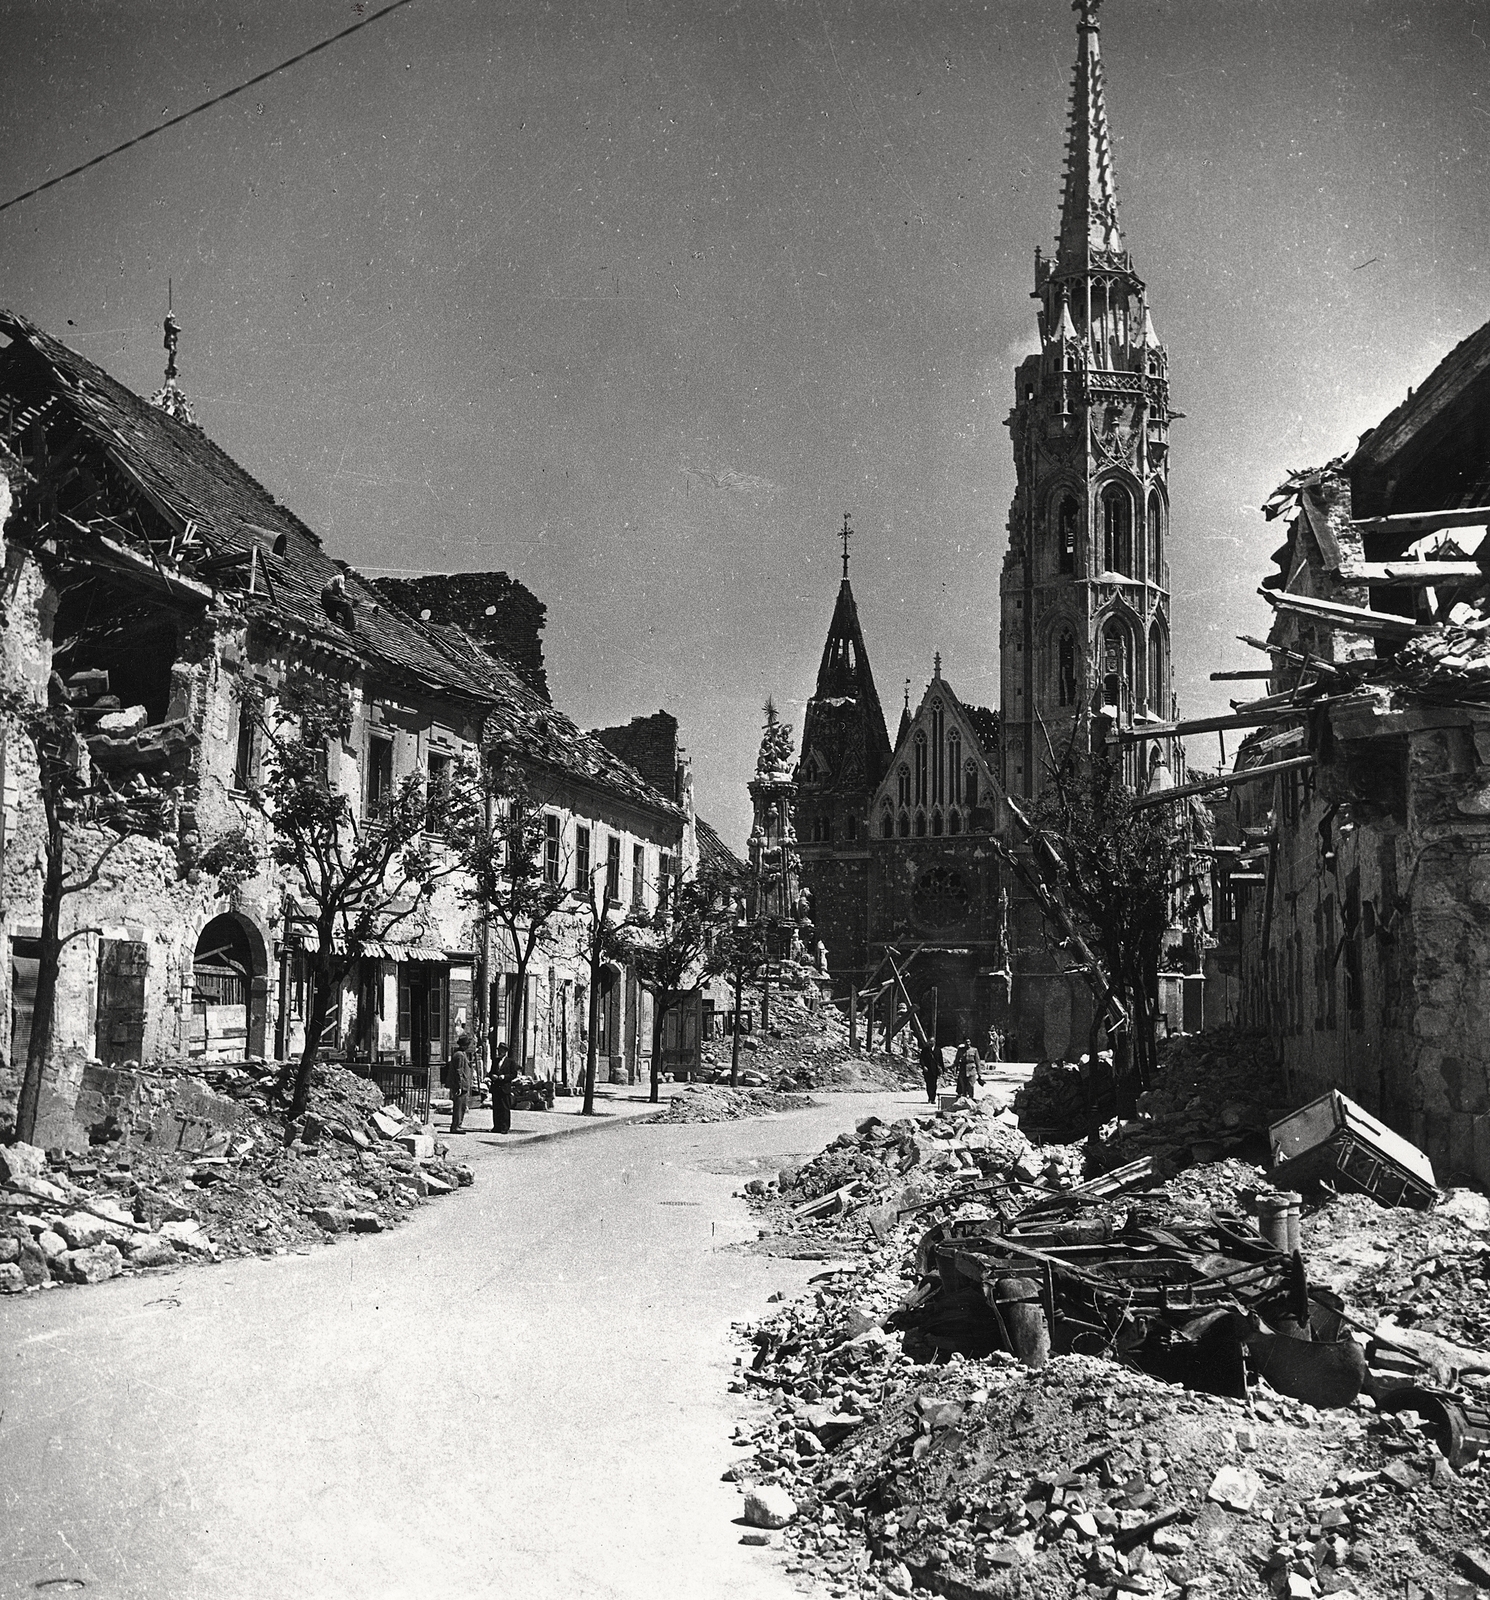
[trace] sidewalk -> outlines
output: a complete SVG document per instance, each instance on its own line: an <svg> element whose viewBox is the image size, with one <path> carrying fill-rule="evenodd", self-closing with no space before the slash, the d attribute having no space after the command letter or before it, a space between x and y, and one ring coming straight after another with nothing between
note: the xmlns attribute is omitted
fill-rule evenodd
<svg viewBox="0 0 1490 1600"><path fill-rule="evenodd" d="M513 1111L511 1133L497 1136L492 1128L492 1111L489 1103L467 1111L463 1132L450 1140L452 1156L459 1156L463 1141L478 1136L501 1147L534 1143L642 1120L667 1109L673 1085L662 1084L659 1104L650 1103L648 1085L596 1084L593 1116L584 1117L582 1093L566 1098L556 1097L552 1112ZM450 1111L435 1108L430 1119L438 1138L449 1138Z"/></svg>

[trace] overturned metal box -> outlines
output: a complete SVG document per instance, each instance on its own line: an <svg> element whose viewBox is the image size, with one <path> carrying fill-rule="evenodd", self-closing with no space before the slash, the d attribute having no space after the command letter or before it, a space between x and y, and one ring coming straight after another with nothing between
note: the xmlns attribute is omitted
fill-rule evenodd
<svg viewBox="0 0 1490 1600"><path fill-rule="evenodd" d="M1382 1123L1338 1090L1333 1090L1269 1126L1269 1138L1274 1164L1269 1180L1277 1188L1296 1188L1325 1181L1333 1187L1367 1194L1383 1205L1427 1209L1440 1198L1430 1161L1417 1147Z"/></svg>

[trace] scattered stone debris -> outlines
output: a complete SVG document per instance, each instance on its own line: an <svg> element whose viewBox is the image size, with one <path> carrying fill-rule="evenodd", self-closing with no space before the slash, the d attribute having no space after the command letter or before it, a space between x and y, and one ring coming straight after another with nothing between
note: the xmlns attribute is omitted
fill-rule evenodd
<svg viewBox="0 0 1490 1600"><path fill-rule="evenodd" d="M164 1139L160 1119L109 1123L110 1135L83 1158L19 1143L0 1147L0 1294L69 1283L93 1283L134 1271L231 1256L281 1254L344 1234L382 1231L425 1200L473 1182L471 1168L449 1162L447 1149L364 1079L335 1066L315 1068L309 1109L286 1144L286 1124L269 1100L278 1065L252 1062L179 1073L180 1084L154 1098L179 1106L184 1082L201 1110L216 1099L232 1127L186 1145Z"/></svg>
<svg viewBox="0 0 1490 1600"><path fill-rule="evenodd" d="M1153 1158L1080 1188L1079 1148L1031 1148L1008 1115L963 1105L889 1126L868 1119L801 1167L746 1186L770 1233L831 1243L840 1258L799 1297L742 1334L750 1347L730 1387L760 1404L735 1441L748 1452L724 1474L750 1492L783 1488L797 1510L783 1534L789 1571L829 1596L952 1595L1047 1600L1074 1595L1195 1597L1359 1595L1374 1600L1468 1600L1487 1585L1484 1530L1490 1523L1490 1375L1490 1356L1472 1347L1490 1320L1490 1214L1465 1190L1435 1210L1388 1209L1354 1194L1306 1206L1299 1254L1272 1251L1250 1222L1268 1174L1238 1158L1194 1166L1149 1193L1123 1189L1128 1181L1157 1182ZM1018 1304L991 1305L932 1336L919 1318L930 1262L951 1241L1002 1238L1025 1218L1025 1245L1096 1278L1111 1236L1127 1234L1129 1256L1190 1260L1190 1270L1157 1294L1153 1317L1181 1308L1197 1271L1243 1245L1256 1257L1247 1267L1297 1293L1300 1272L1312 1306L1337 1304L1366 1383L1324 1410L1282 1393L1253 1370L1231 1395L1184 1387L1130 1365L1134 1342L1117 1336L1081 1354L1056 1320L1053 1352L1029 1364L990 1341L969 1354L966 1328L1015 1324ZM1080 1245L1030 1246L1033 1225L1091 1232L1084 1261Z"/></svg>
<svg viewBox="0 0 1490 1600"><path fill-rule="evenodd" d="M652 1122L673 1123L714 1123L756 1117L782 1111L800 1110L812 1104L812 1097L804 1093L790 1093L764 1088L732 1088L725 1084L686 1085L675 1092L667 1109L647 1119Z"/></svg>

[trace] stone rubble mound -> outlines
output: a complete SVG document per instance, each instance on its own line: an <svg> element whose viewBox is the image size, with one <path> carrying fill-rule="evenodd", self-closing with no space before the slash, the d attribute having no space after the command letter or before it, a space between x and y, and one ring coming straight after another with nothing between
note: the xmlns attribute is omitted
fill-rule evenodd
<svg viewBox="0 0 1490 1600"><path fill-rule="evenodd" d="M1490 1357L1483 1348L1490 1325L1490 1200L1456 1190L1435 1211L1388 1210L1360 1195L1324 1199L1302 1221L1309 1278L1339 1293L1372 1358L1370 1392L1322 1411L1253 1378L1243 1398L1183 1388L1127 1366L1119 1349L1088 1355L1057 1352L1037 1371L1000 1348L981 1356L927 1347L903 1312L922 1274L928 1225L989 1213L969 1191L996 1163L968 1134L1001 1116L963 1108L888 1126L868 1120L800 1167L746 1186L768 1227L833 1242L839 1260L765 1321L738 1329L746 1347L730 1389L752 1399L726 1477L749 1493L784 1490L794 1514L770 1537L803 1587L835 1597L985 1596L1003 1600L1063 1600L1066 1596L1247 1597L1352 1594L1375 1600L1471 1600L1490 1586ZM1131 1210L1157 1226L1198 1226L1216 1211L1241 1216L1267 1182L1266 1171L1235 1158L1192 1167L1146 1195L1110 1194L1100 1208L1112 1220ZM1003 1208L1037 1192L1016 1174L1039 1171L1041 1188L1069 1194L1077 1149L1057 1152L1061 1170L1044 1173L1045 1148L1026 1146L1004 1170ZM1456 1435L1439 1423L1435 1395L1481 1428ZM895 1215L870 1226L878 1197L894 1196Z"/></svg>
<svg viewBox="0 0 1490 1600"><path fill-rule="evenodd" d="M19 1143L0 1146L0 1293L18 1293L65 1283L94 1283L135 1271L232 1256L284 1254L342 1234L383 1231L416 1206L473 1182L471 1168L448 1161L448 1149L365 1080L334 1065L315 1068L308 1113L289 1129L270 1097L280 1068L272 1062L181 1071L203 1116L191 1125L172 1123L181 1144L170 1145L159 1122L108 1119L108 1135L83 1158Z"/></svg>

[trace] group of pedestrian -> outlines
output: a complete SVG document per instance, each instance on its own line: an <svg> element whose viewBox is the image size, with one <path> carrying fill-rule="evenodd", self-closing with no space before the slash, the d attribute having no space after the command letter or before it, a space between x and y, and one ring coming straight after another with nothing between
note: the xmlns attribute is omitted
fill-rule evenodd
<svg viewBox="0 0 1490 1600"><path fill-rule="evenodd" d="M955 1051L953 1066L957 1097L971 1100L976 1097L976 1089L983 1084L982 1064L979 1052L969 1036L965 1036ZM943 1065L942 1050L929 1037L921 1049L920 1064L927 1091L929 1103L936 1104L938 1095L938 1086Z"/></svg>
<svg viewBox="0 0 1490 1600"><path fill-rule="evenodd" d="M485 1066L487 1047L483 1036L477 1058L469 1034L463 1030L457 1037L450 1059L448 1073L452 1104L450 1134L465 1133L464 1123L470 1100ZM511 1133L512 1082L515 1072L507 1043L498 1044L495 1058L485 1072L492 1108L494 1133L504 1134Z"/></svg>

